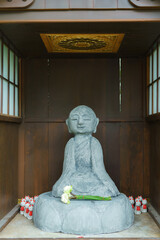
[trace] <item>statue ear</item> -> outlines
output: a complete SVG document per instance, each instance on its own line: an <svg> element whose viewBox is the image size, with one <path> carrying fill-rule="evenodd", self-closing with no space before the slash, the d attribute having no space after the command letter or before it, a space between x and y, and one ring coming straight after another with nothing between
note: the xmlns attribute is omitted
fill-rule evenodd
<svg viewBox="0 0 160 240"><path fill-rule="evenodd" d="M71 133L71 131L69 125L69 119L67 119L66 122L66 124L68 128L69 133Z"/></svg>
<svg viewBox="0 0 160 240"><path fill-rule="evenodd" d="M93 133L96 133L97 127L99 123L99 118L96 118L95 121L95 125Z"/></svg>

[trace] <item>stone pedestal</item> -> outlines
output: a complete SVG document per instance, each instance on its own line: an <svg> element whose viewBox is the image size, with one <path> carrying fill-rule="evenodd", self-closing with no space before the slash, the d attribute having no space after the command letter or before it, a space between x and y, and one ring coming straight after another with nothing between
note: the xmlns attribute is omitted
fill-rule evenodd
<svg viewBox="0 0 160 240"><path fill-rule="evenodd" d="M51 232L60 232L67 233L84 235L91 234L96 234L109 233L116 232L124 230L128 228L133 224L134 218L134 214L130 203L127 197L123 194L118 195L117 197L113 197L111 201L102 201L80 200L71 200L71 204L66 204L62 203L60 198L56 198L51 195L51 191L40 195L35 204L33 214L33 219L35 226L39 228L44 231Z"/></svg>

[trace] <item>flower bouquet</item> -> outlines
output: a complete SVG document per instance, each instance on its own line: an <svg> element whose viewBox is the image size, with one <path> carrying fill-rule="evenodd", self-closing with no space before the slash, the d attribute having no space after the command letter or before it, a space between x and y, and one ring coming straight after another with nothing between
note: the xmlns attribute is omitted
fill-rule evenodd
<svg viewBox="0 0 160 240"><path fill-rule="evenodd" d="M69 204L70 203L70 199L74 199L83 200L83 199L88 200L102 200L106 201L111 200L111 197L110 196L108 197L95 196L87 195L74 195L72 192L73 189L72 186L67 186L65 187L64 188L64 192L61 197L61 201L66 204Z"/></svg>

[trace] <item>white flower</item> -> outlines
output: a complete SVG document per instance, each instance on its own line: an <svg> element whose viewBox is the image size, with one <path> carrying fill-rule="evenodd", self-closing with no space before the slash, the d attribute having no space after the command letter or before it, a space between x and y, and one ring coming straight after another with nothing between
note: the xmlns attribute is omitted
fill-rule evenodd
<svg viewBox="0 0 160 240"><path fill-rule="evenodd" d="M64 187L64 193L65 193L69 194L72 190L72 186L73 185Z"/></svg>
<svg viewBox="0 0 160 240"><path fill-rule="evenodd" d="M62 202L68 204L70 203L69 196L69 194L65 193L63 195L62 193L61 200Z"/></svg>

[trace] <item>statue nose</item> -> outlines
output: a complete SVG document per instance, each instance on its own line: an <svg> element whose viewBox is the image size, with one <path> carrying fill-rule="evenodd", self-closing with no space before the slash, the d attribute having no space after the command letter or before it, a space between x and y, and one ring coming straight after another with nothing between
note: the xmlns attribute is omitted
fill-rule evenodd
<svg viewBox="0 0 160 240"><path fill-rule="evenodd" d="M78 124L83 124L83 119L84 118L80 117L78 119Z"/></svg>

